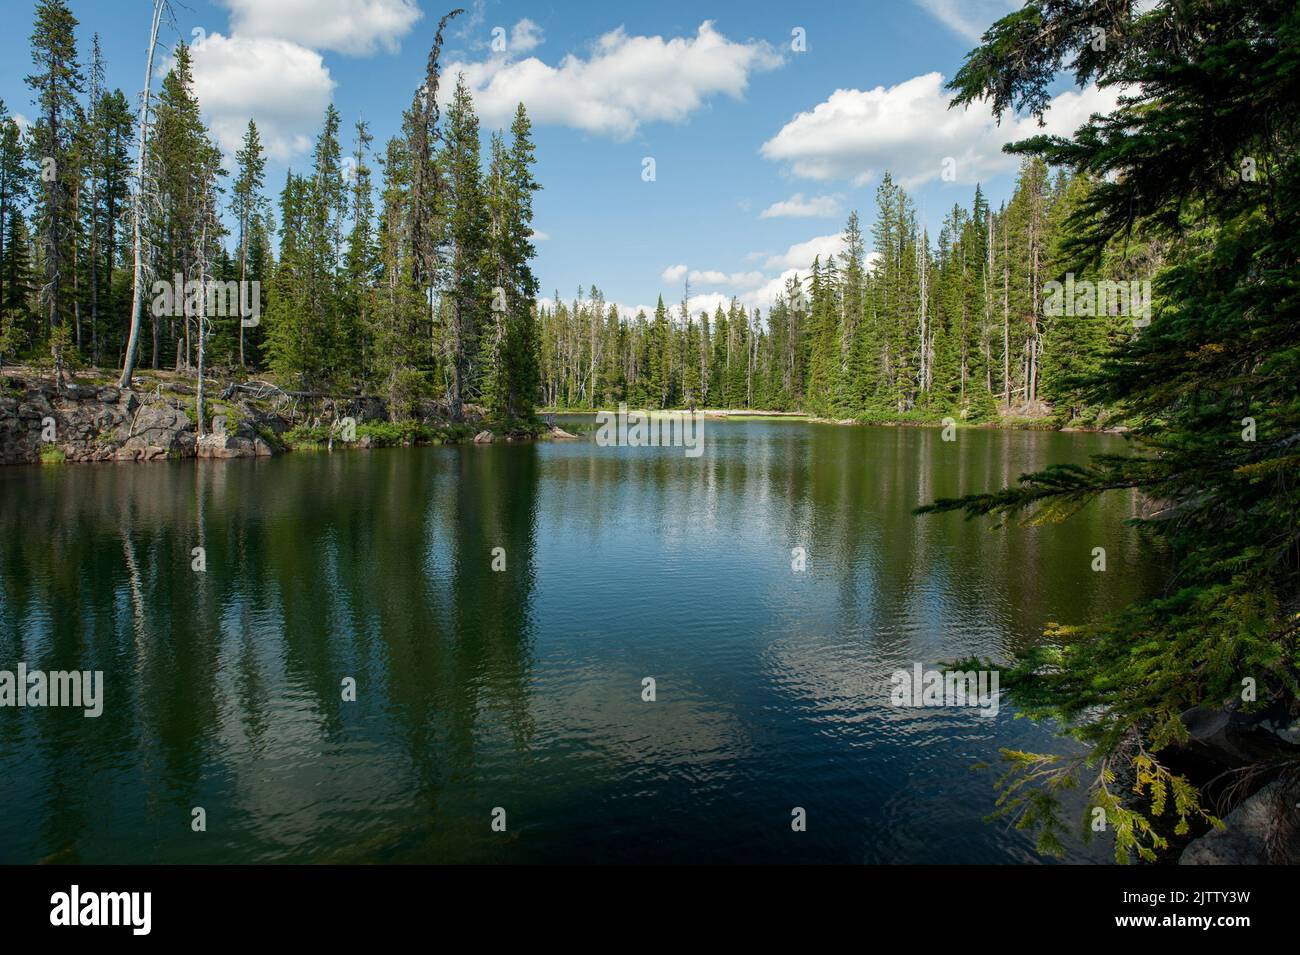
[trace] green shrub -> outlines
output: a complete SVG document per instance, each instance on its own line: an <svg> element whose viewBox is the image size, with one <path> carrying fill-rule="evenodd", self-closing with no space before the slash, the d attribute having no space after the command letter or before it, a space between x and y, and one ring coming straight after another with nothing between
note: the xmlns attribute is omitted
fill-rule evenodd
<svg viewBox="0 0 1300 955"><path fill-rule="evenodd" d="M295 449L326 444L329 436L329 429L324 426L313 427L305 425L299 425L286 432L283 436L283 441L287 446Z"/></svg>
<svg viewBox="0 0 1300 955"><path fill-rule="evenodd" d="M982 387L976 386L972 391L966 407L966 420L971 423L982 423L990 421L996 421L999 417L999 409L995 397Z"/></svg>

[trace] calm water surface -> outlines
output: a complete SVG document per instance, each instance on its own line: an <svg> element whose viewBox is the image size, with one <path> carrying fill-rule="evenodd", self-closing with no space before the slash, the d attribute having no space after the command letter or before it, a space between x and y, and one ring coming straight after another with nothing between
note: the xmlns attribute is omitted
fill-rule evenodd
<svg viewBox="0 0 1300 955"><path fill-rule="evenodd" d="M1047 621L1078 621L1138 597L1155 584L1127 527L1133 501L1102 501L1062 527L997 529L953 515L913 518L911 508L935 497L996 487L1050 461L1077 461L1122 442L1094 435L964 430L949 444L933 429L850 428L793 421L707 422L704 456L687 459L679 448L598 448L588 435L578 442L295 454L276 460L0 469L0 669L102 669L106 700L98 720L67 709L0 709L0 862L132 862L696 861L1037 862L1030 837L981 821L993 807L992 773L970 770L1005 746L1064 752L1068 745L1004 708L994 720L969 710L890 707L889 673L973 654L1001 657L1035 639ZM1105 843L1072 849L1071 862L1108 860ZM1107 547L1108 573L1089 570L1094 546ZM807 573L791 572L793 546L807 547ZM807 832L790 831L793 806L807 809ZM191 809L206 809L207 832L191 832ZM491 831L493 807L507 810L507 832ZM206 548L206 573L191 570L193 547ZM356 678L358 701L342 701L343 678ZM505 547L506 571L491 571L492 548ZM657 701L640 699L645 676L657 680Z"/></svg>

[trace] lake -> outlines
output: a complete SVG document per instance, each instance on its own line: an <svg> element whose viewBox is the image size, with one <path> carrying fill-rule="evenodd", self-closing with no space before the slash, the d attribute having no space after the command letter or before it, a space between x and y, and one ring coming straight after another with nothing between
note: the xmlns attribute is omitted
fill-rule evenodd
<svg viewBox="0 0 1300 955"><path fill-rule="evenodd" d="M1063 526L999 529L955 515L913 517L912 508L935 497L998 487L1037 467L1124 447L1115 436L964 429L946 443L938 429L846 427L795 420L707 420L699 458L675 448L598 447L588 431L576 442L299 453L272 460L0 468L0 669L103 671L103 715L91 719L75 708L0 708L0 862L702 862L983 863L1040 861L1029 836L982 820L993 808L995 770L972 771L1004 747L1064 753L1071 745L1003 707L992 718L971 707L904 708L890 705L890 674L974 655L999 658L1035 640L1048 621L1080 622L1152 591L1159 581L1125 520L1136 513L1133 498L1100 501ZM1067 862L1108 862L1109 841L1073 844ZM1090 569L1097 546L1106 547L1107 572ZM806 831L791 828L795 806L806 813ZM207 830L193 831L198 806Z"/></svg>

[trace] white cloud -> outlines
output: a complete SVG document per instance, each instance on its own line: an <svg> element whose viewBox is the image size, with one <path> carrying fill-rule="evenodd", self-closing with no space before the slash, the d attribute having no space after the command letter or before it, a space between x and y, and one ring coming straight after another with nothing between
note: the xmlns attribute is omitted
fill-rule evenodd
<svg viewBox="0 0 1300 955"><path fill-rule="evenodd" d="M790 268L783 271L777 276L767 280L764 284L746 296L745 303L750 310L756 307L765 309L771 308L771 304L784 294L788 280L797 275L802 280L810 274L807 268ZM806 281L802 287L807 295L807 286Z"/></svg>
<svg viewBox="0 0 1300 955"><path fill-rule="evenodd" d="M944 76L934 71L887 88L879 86L867 91L840 89L810 111L800 113L760 148L763 157L790 164L793 174L813 180L850 180L856 185L866 184L888 168L906 188L942 177L945 159L954 159L955 181L970 184L1016 168L1020 159L1000 152L1003 144L1041 132L1069 135L1093 112L1107 112L1114 108L1117 92L1090 86L1081 91L1064 91L1053 100L1042 130L1032 117L1006 118L999 127L985 104L948 110L949 95L943 88Z"/></svg>
<svg viewBox="0 0 1300 955"><path fill-rule="evenodd" d="M720 270L690 270L685 264L678 264L665 269L661 274L661 280L670 285L677 285L685 278L693 286L725 286L738 291L755 288L767 280L763 272L755 271L726 273Z"/></svg>
<svg viewBox="0 0 1300 955"><path fill-rule="evenodd" d="M691 315L698 317L701 310L709 312L710 318L719 306L726 312L733 298L752 314L755 308L767 311L778 298L784 295L788 280L797 275L801 280L806 294L813 259L819 256L824 265L829 257L835 256L837 266L842 264L840 257L843 247L842 234L815 237L793 245L781 255L756 254L767 256L765 265L768 270L781 269L775 276L758 270L727 273L718 270L689 270L686 265L676 265L664 270L661 279L673 286L688 277L692 286L721 286L727 290L702 292L691 294L688 305ZM674 321L680 317L680 303L669 296L667 304ZM868 252L864 259L864 267L870 271L879 255L874 252ZM630 319L636 316L636 309L627 310L620 305L620 315ZM650 317L654 308L642 306Z"/></svg>
<svg viewBox="0 0 1300 955"><path fill-rule="evenodd" d="M563 125L620 139L631 137L644 122L681 122L705 104L710 95L723 94L739 100L747 88L751 73L778 67L784 60L767 41L733 42L718 32L710 21L703 22L694 37L629 36L621 26L596 40L586 58L569 53L554 67L533 56L517 61L501 54L479 62L453 62L446 65L446 75L452 78L463 71L479 112L487 122L498 125L508 122L520 100L525 103L534 122ZM445 86L448 97L454 84Z"/></svg>
<svg viewBox="0 0 1300 955"><path fill-rule="evenodd" d="M801 280L803 293L806 297L810 291L808 280L811 275L811 259L806 266L785 268L779 275L764 281L762 285L741 297L742 304L751 310L755 308L769 309L776 300L785 294L788 279L796 276ZM879 254L873 251L867 253L864 259L864 266L869 272L873 269ZM822 256L822 264L826 262L826 257ZM842 261L837 258L837 266Z"/></svg>
<svg viewBox="0 0 1300 955"><path fill-rule="evenodd" d="M631 322L635 319L639 312L643 312L648 319L653 319L656 306L643 304L637 305L630 305L613 302L606 302L606 309L611 305L617 308L620 320ZM546 303L548 308L553 307L553 301ZM664 303L669 307L668 303Z"/></svg>
<svg viewBox="0 0 1300 955"><path fill-rule="evenodd" d="M707 313L711 320L719 307L726 313L734 299L752 315L756 307L766 314L775 300L784 294L787 281L793 276L799 275L806 293L811 262L810 258L806 267L788 268L773 277L758 271L726 274L718 271L690 271L691 283L728 285L729 291L709 291L692 294L687 301L690 316L697 319L702 311ZM644 312L648 319L654 319L655 305L631 306L619 303L617 307L621 318L628 321L634 320L639 310ZM670 321L680 322L681 314L680 296L664 295ZM666 270L665 281L679 282L687 273L672 269ZM795 256L794 251L824 240L815 239L792 247L790 255ZM549 309L553 303L549 300L541 300ZM874 256L868 254L868 262ZM684 265L674 269L686 269Z"/></svg>
<svg viewBox="0 0 1300 955"><path fill-rule="evenodd" d="M692 286L718 286L726 290L700 292L691 295L688 304L691 316L698 316L701 310L707 311L711 317L719 306L726 312L734 298L751 313L756 307L766 311L777 298L784 294L786 283L792 276L808 278L814 258L820 256L823 263L831 256L838 256L843 247L842 234L815 237L793 245L783 254L766 256L766 270L781 269L775 277L758 270L727 273L720 270L692 270L683 264L671 266L662 272L661 279L670 286L677 286L687 277ZM668 304L674 319L680 315L680 305L669 300ZM635 316L635 310L628 311L620 307L620 314L630 318ZM868 267L875 254L870 253L865 263ZM653 308L649 308L646 315L653 315Z"/></svg>
<svg viewBox="0 0 1300 955"><path fill-rule="evenodd" d="M689 279L692 285L721 285L739 289L752 288L761 284L765 279L764 273L758 271L729 273L716 270L699 270L690 272Z"/></svg>
<svg viewBox="0 0 1300 955"><path fill-rule="evenodd" d="M20 132L25 133L32 123L24 114L16 112L9 117L18 125Z"/></svg>
<svg viewBox="0 0 1300 955"><path fill-rule="evenodd" d="M733 287L739 289L752 288L760 285L764 282L766 278L762 272L754 271L741 273L731 273L728 277L728 284Z"/></svg>
<svg viewBox="0 0 1300 955"><path fill-rule="evenodd" d="M761 272L737 273L724 277L728 280L725 284L731 286L731 292L704 292L692 295L689 300L690 315L698 316L701 310L707 311L711 318L718 307L727 312L733 298L751 314L756 307L767 311L775 300L784 294L787 281L793 276L798 275L807 289L806 279L810 274L810 267L786 268L774 277Z"/></svg>
<svg viewBox="0 0 1300 955"><path fill-rule="evenodd" d="M284 39L227 37L215 32L197 41L191 49L195 92L202 111L223 152L230 156L238 149L250 118L255 121L268 156L283 162L309 149L319 128L335 84L320 54ZM171 68L169 62L162 67L162 73Z"/></svg>
<svg viewBox="0 0 1300 955"><path fill-rule="evenodd" d="M464 4L462 8L468 7L467 12L451 22L449 29L449 35L459 41L466 41L475 34L479 32L486 20L487 0L471 0L469 4Z"/></svg>
<svg viewBox="0 0 1300 955"><path fill-rule="evenodd" d="M396 52L401 39L423 15L414 0L220 0L231 12L231 32L239 37L280 39L313 48L357 55L370 55L381 46L389 52Z"/></svg>
<svg viewBox="0 0 1300 955"><path fill-rule="evenodd" d="M808 269L816 258L820 257L823 264L830 256L837 256L843 249L843 234L835 234L815 237L804 242L794 244L783 254L769 257L764 264L766 269Z"/></svg>
<svg viewBox="0 0 1300 955"><path fill-rule="evenodd" d="M787 280L794 275L799 275L801 279L806 279L810 272L805 269L788 269L773 277L763 276L761 283L755 288L734 295L735 300L752 316L755 309L762 309L765 315L776 300L784 294ZM690 297L691 314L697 316L702 309L707 310L711 318L719 305L725 312L729 309L733 295L720 293L705 293ZM804 287L807 292L807 284L805 280Z"/></svg>
<svg viewBox="0 0 1300 955"><path fill-rule="evenodd" d="M951 30L969 41L978 42L987 28L994 22L1021 5L1020 0L916 0L917 4L928 12Z"/></svg>
<svg viewBox="0 0 1300 955"><path fill-rule="evenodd" d="M720 293L705 293L691 296L687 303L690 315L697 318L702 311L707 312L711 320L719 307L725 312L730 308L731 296Z"/></svg>
<svg viewBox="0 0 1300 955"><path fill-rule="evenodd" d="M796 193L788 199L776 202L762 212L759 218L798 217L833 217L840 214L839 197L830 195L822 196L806 197L801 193Z"/></svg>
<svg viewBox="0 0 1300 955"><path fill-rule="evenodd" d="M792 245L785 253L768 257L765 264L768 269L781 269L779 273L771 277L759 272L744 273L749 287L738 295L738 301L752 312L756 307L767 311L777 299L784 295L788 281L796 276L801 280L804 293L808 293L808 280L814 258L820 257L823 266L829 258L835 257L837 266L842 265L843 236L838 234L817 237ZM868 252L863 261L864 268L871 271L878 256L877 252Z"/></svg>
<svg viewBox="0 0 1300 955"><path fill-rule="evenodd" d="M529 52L541 44L544 39L544 32L540 26L529 18L523 18L512 27L509 40L509 52L513 55L521 55Z"/></svg>
<svg viewBox="0 0 1300 955"><path fill-rule="evenodd" d="M533 230L530 235L530 238L535 242L541 242L549 240L552 237L547 233L537 230Z"/></svg>

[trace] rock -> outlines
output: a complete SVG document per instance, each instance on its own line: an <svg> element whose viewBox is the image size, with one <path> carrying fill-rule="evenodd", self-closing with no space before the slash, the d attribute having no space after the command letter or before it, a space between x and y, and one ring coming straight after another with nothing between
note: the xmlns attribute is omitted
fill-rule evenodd
<svg viewBox="0 0 1300 955"><path fill-rule="evenodd" d="M91 420L95 430L101 434L105 434L124 424L130 423L126 414L115 405L111 405L102 408L96 412Z"/></svg>
<svg viewBox="0 0 1300 955"><path fill-rule="evenodd" d="M1283 719L1275 721L1267 718L1260 724L1261 728L1272 733L1289 745L1300 746L1300 717L1289 720Z"/></svg>
<svg viewBox="0 0 1300 955"><path fill-rule="evenodd" d="M363 396L353 399L347 406L346 415L353 417L359 423L364 423L378 421L385 421L389 418L386 405L382 399L370 396Z"/></svg>
<svg viewBox="0 0 1300 955"><path fill-rule="evenodd" d="M489 430L484 430L477 433L473 438L473 442L477 444L488 444L493 442L493 433Z"/></svg>
<svg viewBox="0 0 1300 955"><path fill-rule="evenodd" d="M255 432L247 422L241 422L236 432L218 432L207 434L196 442L196 456L205 459L228 459L248 457L265 457L274 455L276 450L271 443Z"/></svg>
<svg viewBox="0 0 1300 955"><path fill-rule="evenodd" d="M1190 708L1181 714L1181 720L1188 729L1189 741L1175 749L1223 768L1300 758L1300 748L1294 745L1298 729L1282 703L1275 703L1262 710L1247 713L1239 711L1234 705L1218 708L1199 706Z"/></svg>
<svg viewBox="0 0 1300 955"><path fill-rule="evenodd" d="M246 438L231 433L216 433L203 436L197 441L196 456L203 459L229 459L255 456L254 442Z"/></svg>
<svg viewBox="0 0 1300 955"><path fill-rule="evenodd" d="M259 428L270 432L278 437L283 435L291 429L291 423L281 415L274 413L259 413L254 410L249 416Z"/></svg>
<svg viewBox="0 0 1300 955"><path fill-rule="evenodd" d="M1300 791L1276 780L1245 800L1224 819L1225 828L1213 831L1189 843L1178 860L1183 865L1229 865L1300 864L1300 810L1297 806Z"/></svg>
<svg viewBox="0 0 1300 955"><path fill-rule="evenodd" d="M52 381L13 375L0 380L8 385L0 393L0 464L37 463L41 457L45 419L54 418L58 445L68 461L141 461L201 455L206 458L267 457L284 451L280 437L294 425L290 419L246 399L231 407L214 402L214 411L223 424L232 410L239 423L231 435L212 436L199 445L191 418L193 384L169 380L161 383L168 393L159 398L157 379L133 378L131 387L69 383L59 390ZM326 402L337 411L360 422L388 418L382 398L355 396Z"/></svg>
<svg viewBox="0 0 1300 955"><path fill-rule="evenodd" d="M562 429L555 425L551 425L549 434L554 438L563 439L577 439L578 436L570 433Z"/></svg>
<svg viewBox="0 0 1300 955"><path fill-rule="evenodd" d="M135 417L133 430L124 443L125 448L144 450L146 454L144 459L151 460L158 455L152 453L159 449L163 456L174 453L186 456L194 453L195 445L194 427L186 414L165 404L151 404L142 408Z"/></svg>
<svg viewBox="0 0 1300 955"><path fill-rule="evenodd" d="M1187 728L1190 739L1199 742L1207 741L1227 729L1231 719L1231 713L1224 709L1217 710L1198 706L1185 711L1182 715L1182 721Z"/></svg>
<svg viewBox="0 0 1300 955"><path fill-rule="evenodd" d="M38 391L29 391L24 396L17 410L18 417L38 420L43 417L52 415L54 411L53 406L45 395Z"/></svg>

